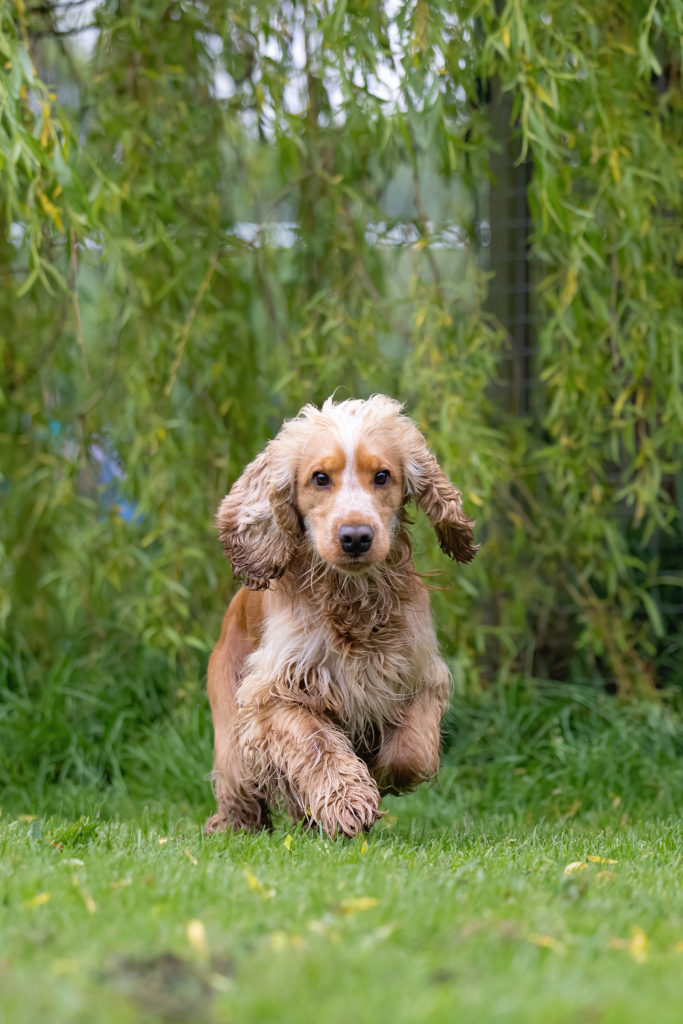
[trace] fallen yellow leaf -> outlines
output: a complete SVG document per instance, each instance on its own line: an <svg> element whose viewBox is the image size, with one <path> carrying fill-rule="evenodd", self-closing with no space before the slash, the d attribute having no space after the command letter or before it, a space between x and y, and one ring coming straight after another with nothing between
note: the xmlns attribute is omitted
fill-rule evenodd
<svg viewBox="0 0 683 1024"><path fill-rule="evenodd" d="M271 899L275 894L275 890L271 889L266 889L265 887L248 868L245 867L244 872L249 888L260 893L263 899Z"/></svg>
<svg viewBox="0 0 683 1024"><path fill-rule="evenodd" d="M204 955L208 953L208 947L206 939L206 930L202 920L194 919L187 923L186 932L187 938L190 946L198 952Z"/></svg>
<svg viewBox="0 0 683 1024"><path fill-rule="evenodd" d="M292 837L289 833L284 839L283 842L283 846L288 850L290 850L292 845Z"/></svg>
<svg viewBox="0 0 683 1024"><path fill-rule="evenodd" d="M648 943L648 938L644 931L638 926L631 927L631 937L628 946L628 950L633 959L639 962L644 962L647 956L646 952Z"/></svg>
<svg viewBox="0 0 683 1024"><path fill-rule="evenodd" d="M50 893L46 892L39 893L30 900L29 901L29 906L34 907L38 907L45 904L49 901L50 897Z"/></svg>
<svg viewBox="0 0 683 1024"><path fill-rule="evenodd" d="M533 933L528 936L528 941L539 946L546 948L552 948L557 945L557 941L554 937L543 934Z"/></svg>
<svg viewBox="0 0 683 1024"><path fill-rule="evenodd" d="M341 901L339 905L344 914L350 915L357 912L371 909L378 905L379 900L372 897L350 897Z"/></svg>
<svg viewBox="0 0 683 1024"><path fill-rule="evenodd" d="M617 860L610 858L605 858L595 855L589 855L586 859L591 862L604 865L605 864L616 864L619 862Z"/></svg>
<svg viewBox="0 0 683 1024"><path fill-rule="evenodd" d="M368 849L368 845L367 840L364 840L364 841L361 847L360 852L361 856L363 856L367 853Z"/></svg>
<svg viewBox="0 0 683 1024"><path fill-rule="evenodd" d="M586 869L587 865L586 863L579 861L576 861L568 863L564 869L563 874L565 877L570 875L576 872Z"/></svg>

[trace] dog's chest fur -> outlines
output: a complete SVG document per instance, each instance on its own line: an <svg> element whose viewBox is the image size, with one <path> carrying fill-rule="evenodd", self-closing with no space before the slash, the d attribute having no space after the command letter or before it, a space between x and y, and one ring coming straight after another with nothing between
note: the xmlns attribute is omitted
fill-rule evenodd
<svg viewBox="0 0 683 1024"><path fill-rule="evenodd" d="M395 622L379 628L355 642L346 633L342 637L331 635L320 669L320 680L324 688L321 694L311 693L309 699L320 702L320 709L332 714L349 736L355 738L365 734L369 727L379 727L399 721L405 698L415 692L415 673L411 662L406 623Z"/></svg>
<svg viewBox="0 0 683 1024"><path fill-rule="evenodd" d="M282 696L308 707L315 713L331 716L352 740L366 734L369 728L378 728L399 721L406 698L414 693L419 684L416 668L416 635L409 614L411 602L404 587L397 587L395 578L388 587L381 577L377 580L360 580L345 589L335 589L328 601L320 585L310 598L300 592L295 603L286 600L278 601L267 620L257 658L268 661Z"/></svg>

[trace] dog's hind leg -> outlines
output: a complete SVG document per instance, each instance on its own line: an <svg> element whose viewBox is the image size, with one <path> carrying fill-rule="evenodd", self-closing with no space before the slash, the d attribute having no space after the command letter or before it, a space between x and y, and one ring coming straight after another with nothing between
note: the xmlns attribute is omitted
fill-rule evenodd
<svg viewBox="0 0 683 1024"><path fill-rule="evenodd" d="M225 617L221 637L210 658L208 672L208 693L212 711L214 728L214 763L211 775L217 806L216 813L207 820L204 827L206 833L229 830L236 831L252 831L272 828L264 793L259 788L253 774L243 761L235 730L236 701L235 691L244 660L253 648L246 624L246 603L249 597L246 591L240 591L231 604Z"/></svg>
<svg viewBox="0 0 683 1024"><path fill-rule="evenodd" d="M243 763L233 730L216 730L215 737L214 766L211 776L218 809L205 823L204 830L207 834L219 831L254 831L262 829L270 829L272 825L264 797Z"/></svg>

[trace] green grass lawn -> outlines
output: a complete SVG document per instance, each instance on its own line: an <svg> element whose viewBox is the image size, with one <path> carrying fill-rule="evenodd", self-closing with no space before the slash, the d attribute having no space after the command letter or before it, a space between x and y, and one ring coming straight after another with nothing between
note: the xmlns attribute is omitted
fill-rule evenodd
<svg viewBox="0 0 683 1024"><path fill-rule="evenodd" d="M9 1022L111 1021L360 1022L487 1021L680 1022L683 1017L683 890L679 804L682 784L680 718L654 706L621 709L612 720L600 699L581 703L556 693L549 698L464 712L438 785L384 803L387 813L367 837L335 843L279 823L272 835L201 837L201 822L211 807L206 787L199 785L175 803L154 797L89 793L78 808L72 793L59 813L59 788L48 797L16 799L0 818L0 1017Z"/></svg>

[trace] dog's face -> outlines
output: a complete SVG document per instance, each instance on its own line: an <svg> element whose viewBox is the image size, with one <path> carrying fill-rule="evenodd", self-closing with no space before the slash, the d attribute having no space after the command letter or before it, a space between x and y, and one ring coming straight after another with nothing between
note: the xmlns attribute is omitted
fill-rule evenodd
<svg viewBox="0 0 683 1024"><path fill-rule="evenodd" d="M477 551L472 538L472 522L463 512L460 493L447 479L415 425L401 413L400 403L378 394L367 400L326 401L320 410L308 405L294 419L286 422L278 435L244 472L218 509L217 524L221 541L235 571L251 589L267 587L270 580L282 576L298 554L312 551L324 562L346 573L360 573L387 560L400 527L401 509L412 497L429 517L443 551L459 561L469 562Z"/></svg>
<svg viewBox="0 0 683 1024"><path fill-rule="evenodd" d="M325 428L310 438L301 455L296 474L294 503L303 522L306 536L317 554L323 561L349 572L357 572L386 559L399 524L398 514L404 503L404 479L402 462L397 440L379 424L373 425L363 413L363 407L353 407L340 417L335 429Z"/></svg>

